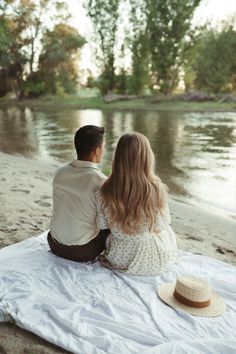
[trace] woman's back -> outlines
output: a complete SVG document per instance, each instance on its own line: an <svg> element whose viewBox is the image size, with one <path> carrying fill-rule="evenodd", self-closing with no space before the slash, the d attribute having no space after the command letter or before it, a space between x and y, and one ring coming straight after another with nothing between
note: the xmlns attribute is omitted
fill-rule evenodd
<svg viewBox="0 0 236 354"><path fill-rule="evenodd" d="M105 254L103 258L103 264L120 271L125 271L134 274L156 275L165 270L175 257L177 248L175 235L169 225L170 219L169 211L167 203L167 187L163 184L158 176L154 174L154 156L149 141L144 135L135 132L128 134L124 134L118 141L112 166L112 173L104 183L100 191L97 192L98 226L101 229L110 228L111 234L107 240Z"/></svg>
<svg viewBox="0 0 236 354"><path fill-rule="evenodd" d="M97 225L102 229L109 228L110 226L111 234L107 237L105 254L100 256L100 260L103 265L116 270L138 275L157 275L168 269L172 263L176 260L177 252L176 236L169 224L170 218L168 206L163 210L163 214L158 213L156 217L156 227L159 232L149 232L148 223L142 223L139 233L127 234L122 230L120 226L116 224L112 225L110 223L109 209L103 210L102 207L102 198L100 190L96 192L97 210Z"/></svg>

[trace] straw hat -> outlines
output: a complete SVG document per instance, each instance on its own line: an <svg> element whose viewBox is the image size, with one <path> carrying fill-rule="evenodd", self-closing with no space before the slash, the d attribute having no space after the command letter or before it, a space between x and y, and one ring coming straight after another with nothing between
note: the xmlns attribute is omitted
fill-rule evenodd
<svg viewBox="0 0 236 354"><path fill-rule="evenodd" d="M219 316L225 312L226 306L224 300L218 295L211 290L211 285L205 280L201 278L190 276L182 276L177 279L175 283L166 283L161 285L157 290L160 298L171 307L184 311L193 315L202 316L207 316L212 317Z"/></svg>

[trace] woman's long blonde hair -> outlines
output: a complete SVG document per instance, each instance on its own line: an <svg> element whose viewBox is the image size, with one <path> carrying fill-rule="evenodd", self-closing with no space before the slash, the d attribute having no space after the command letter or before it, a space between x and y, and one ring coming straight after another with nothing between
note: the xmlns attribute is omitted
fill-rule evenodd
<svg viewBox="0 0 236 354"><path fill-rule="evenodd" d="M125 134L120 137L116 149L112 165L112 172L101 188L101 192L103 201L103 208L109 210L110 222L110 226L118 224L124 233L131 234L139 231L142 222L148 222L148 227L151 232L156 231L155 225L156 221L157 213L161 211L165 205L167 194L167 187L161 181L159 177L154 174L154 155L148 139L143 135L134 131L133 133Z"/></svg>

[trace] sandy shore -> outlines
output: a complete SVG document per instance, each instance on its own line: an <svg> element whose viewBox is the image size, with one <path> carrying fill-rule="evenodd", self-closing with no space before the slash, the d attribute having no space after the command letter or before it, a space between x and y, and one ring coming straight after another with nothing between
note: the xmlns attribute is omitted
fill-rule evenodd
<svg viewBox="0 0 236 354"><path fill-rule="evenodd" d="M1 203L0 216L0 248L7 246L25 239L33 235L37 235L48 228L52 209L52 204L51 195L52 189L51 185L53 174L59 163L36 160L32 160L21 157L0 153L0 199ZM171 198L170 202L170 206L172 218L172 226L178 237L179 248L195 253L213 257L231 264L236 265L236 239L235 235L236 225L236 220L230 218L216 213L198 206L185 203L175 198ZM39 354L66 353L66 352L25 331L18 328L14 325L10 324L0 324L0 353L15 354Z"/></svg>

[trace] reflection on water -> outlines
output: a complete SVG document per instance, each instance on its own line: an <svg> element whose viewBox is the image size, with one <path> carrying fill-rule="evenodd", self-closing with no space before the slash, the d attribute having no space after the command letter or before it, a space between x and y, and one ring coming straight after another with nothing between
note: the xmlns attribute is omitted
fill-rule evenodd
<svg viewBox="0 0 236 354"><path fill-rule="evenodd" d="M0 149L5 152L13 154L20 154L31 157L50 158L57 159L63 162L74 158L73 138L75 131L81 126L87 124L103 125L106 130L106 152L102 167L107 173L110 169L111 161L118 137L125 132L134 130L143 133L149 138L156 157L156 167L160 176L168 185L172 193L194 199L196 201L207 204L236 213L236 113L184 113L162 112L103 112L99 110L35 110L12 107L4 110L0 110Z"/></svg>

